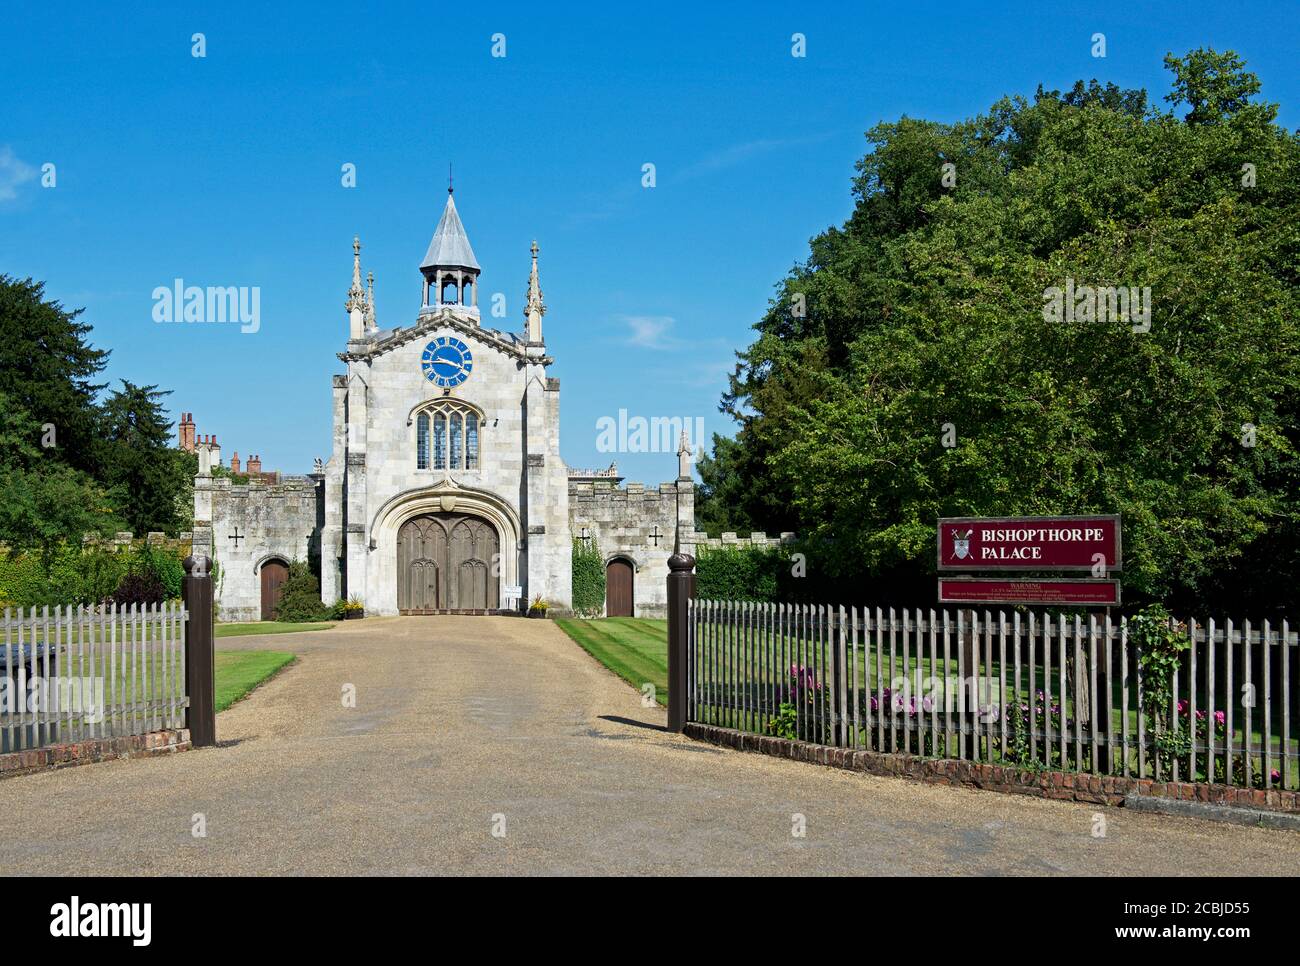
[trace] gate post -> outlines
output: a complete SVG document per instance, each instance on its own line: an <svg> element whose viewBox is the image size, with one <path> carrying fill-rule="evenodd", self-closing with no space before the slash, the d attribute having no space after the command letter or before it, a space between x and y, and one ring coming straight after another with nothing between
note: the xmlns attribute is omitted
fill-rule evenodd
<svg viewBox="0 0 1300 966"><path fill-rule="evenodd" d="M668 731L678 733L683 732L687 717L688 697L688 681L689 601L695 597L696 578L694 572L695 560L693 556L677 551L668 558L667 597L668 637L667 667L668 689Z"/></svg>
<svg viewBox="0 0 1300 966"><path fill-rule="evenodd" d="M183 563L185 575L182 581L182 599L188 615L185 625L184 651L186 666L186 689L188 700L185 719L193 748L216 745L214 684L215 672L214 622L214 597L209 558L203 555L187 556Z"/></svg>

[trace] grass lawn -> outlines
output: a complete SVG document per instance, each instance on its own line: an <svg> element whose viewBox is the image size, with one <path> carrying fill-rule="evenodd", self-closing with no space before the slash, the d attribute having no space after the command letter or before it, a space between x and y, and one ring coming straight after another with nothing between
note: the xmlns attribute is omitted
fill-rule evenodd
<svg viewBox="0 0 1300 966"><path fill-rule="evenodd" d="M218 712L226 709L295 660L295 654L270 651L218 651L215 656L215 703Z"/></svg>
<svg viewBox="0 0 1300 966"><path fill-rule="evenodd" d="M659 704L667 704L667 621L624 617L589 620L561 618L554 622L598 661L639 690L647 683L653 684Z"/></svg>
<svg viewBox="0 0 1300 966"><path fill-rule="evenodd" d="M262 634L272 634L322 630L328 630L336 625L332 622L295 623L272 621L243 623L216 623L215 628L216 638Z"/></svg>

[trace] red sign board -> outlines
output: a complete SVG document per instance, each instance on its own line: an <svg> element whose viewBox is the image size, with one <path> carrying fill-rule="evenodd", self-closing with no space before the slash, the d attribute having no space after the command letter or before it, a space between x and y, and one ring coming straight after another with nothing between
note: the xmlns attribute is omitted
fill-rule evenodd
<svg viewBox="0 0 1300 966"><path fill-rule="evenodd" d="M1052 578L1042 579L939 577L939 603L970 604L1020 604L1074 606L1118 606L1120 602L1120 586L1118 580L1103 580Z"/></svg>
<svg viewBox="0 0 1300 966"><path fill-rule="evenodd" d="M1121 521L1118 515L985 518L940 518L938 526L938 571L1010 570L1071 572L1092 571L1100 562L1108 573L1121 571Z"/></svg>

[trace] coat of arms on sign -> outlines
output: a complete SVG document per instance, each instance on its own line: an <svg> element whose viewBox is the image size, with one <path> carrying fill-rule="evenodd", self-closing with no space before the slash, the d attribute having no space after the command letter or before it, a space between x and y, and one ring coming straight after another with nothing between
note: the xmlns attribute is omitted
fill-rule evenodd
<svg viewBox="0 0 1300 966"><path fill-rule="evenodd" d="M970 557L969 540L974 529L968 529L964 532L953 530L953 553L955 558L963 560Z"/></svg>

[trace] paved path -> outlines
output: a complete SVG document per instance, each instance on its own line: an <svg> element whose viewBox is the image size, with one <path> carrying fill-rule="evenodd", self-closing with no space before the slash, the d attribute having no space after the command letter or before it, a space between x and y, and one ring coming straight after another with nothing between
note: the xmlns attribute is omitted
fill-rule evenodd
<svg viewBox="0 0 1300 966"><path fill-rule="evenodd" d="M505 618L427 617L371 619L322 632L219 640L221 647L296 650L301 662L218 718L219 747L162 758L100 764L0 781L0 873L136 874L739 873L980 874L1294 874L1300 855L1300 835L1106 809L1108 835L1094 839L1092 807L847 773L710 747L662 732L663 710L641 708L639 694L600 667L549 622ZM792 837L792 813L806 815L806 838ZM193 814L206 816L207 838L191 836ZM343 708L343 685L356 685L357 707ZM505 815L505 837L491 835L495 814Z"/></svg>

